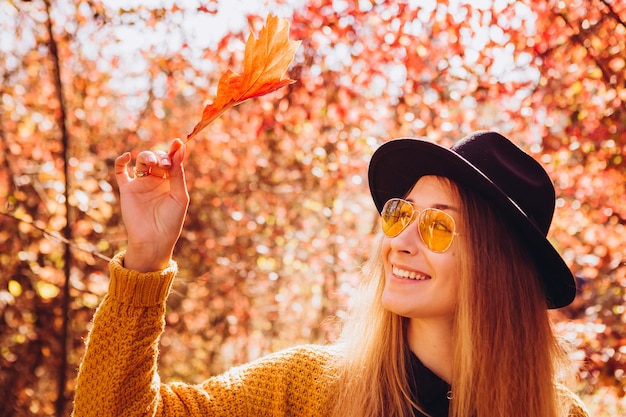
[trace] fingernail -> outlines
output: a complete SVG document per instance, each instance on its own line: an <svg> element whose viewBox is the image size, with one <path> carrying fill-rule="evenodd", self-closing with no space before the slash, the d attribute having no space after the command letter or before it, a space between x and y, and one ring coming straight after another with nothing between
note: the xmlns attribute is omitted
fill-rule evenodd
<svg viewBox="0 0 626 417"><path fill-rule="evenodd" d="M157 156L151 155L150 154L147 158L147 162L151 164L157 163L158 161L156 157Z"/></svg>
<svg viewBox="0 0 626 417"><path fill-rule="evenodd" d="M161 161L161 165L164 166L168 167L171 166L171 160L170 162L169 158L163 158Z"/></svg>

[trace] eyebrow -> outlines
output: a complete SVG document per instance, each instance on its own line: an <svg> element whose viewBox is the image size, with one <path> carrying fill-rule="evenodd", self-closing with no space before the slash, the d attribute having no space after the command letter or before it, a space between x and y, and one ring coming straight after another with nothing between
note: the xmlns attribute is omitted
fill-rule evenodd
<svg viewBox="0 0 626 417"><path fill-rule="evenodd" d="M441 210L450 210L454 211L459 212L459 210L457 207L448 205L446 204L437 204L433 205L433 207Z"/></svg>
<svg viewBox="0 0 626 417"><path fill-rule="evenodd" d="M457 213L460 212L459 208L446 204L441 203L437 203L430 206L428 207L443 210L449 210L457 212ZM408 201L413 205L417 206L418 204L414 201L410 199L406 199L406 201Z"/></svg>

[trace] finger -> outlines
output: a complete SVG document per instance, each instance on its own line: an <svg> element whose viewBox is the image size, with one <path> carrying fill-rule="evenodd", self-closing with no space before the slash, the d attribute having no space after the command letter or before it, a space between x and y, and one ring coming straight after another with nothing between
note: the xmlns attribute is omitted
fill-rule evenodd
<svg viewBox="0 0 626 417"><path fill-rule="evenodd" d="M171 144L169 154L171 158L172 164L170 171L170 177L172 193L174 194L178 200L188 202L189 198L186 183L183 161L185 156L186 147L180 139L176 138Z"/></svg>
<svg viewBox="0 0 626 417"><path fill-rule="evenodd" d="M151 166L150 175L162 178L169 178L169 172L171 168L172 164L171 159L167 153L163 151L155 151L154 155L156 158L157 162Z"/></svg>
<svg viewBox="0 0 626 417"><path fill-rule="evenodd" d="M169 153L169 156L173 158L175 153L182 147L183 147L184 143L180 138L175 138L170 145ZM184 152L183 155L184 157Z"/></svg>
<svg viewBox="0 0 626 417"><path fill-rule="evenodd" d="M115 177L118 184L120 186L130 181L130 177L128 173L127 166L131 159L131 156L129 152L125 152L125 153L117 157L115 161Z"/></svg>
<svg viewBox="0 0 626 417"><path fill-rule="evenodd" d="M135 173L146 173L150 174L152 171L154 166L158 165L158 159L154 152L150 151L141 151L137 156L135 166Z"/></svg>
<svg viewBox="0 0 626 417"><path fill-rule="evenodd" d="M172 141L168 155L169 155L172 161L172 166L175 167L179 166L183 162L186 150L186 147L182 140L177 138Z"/></svg>

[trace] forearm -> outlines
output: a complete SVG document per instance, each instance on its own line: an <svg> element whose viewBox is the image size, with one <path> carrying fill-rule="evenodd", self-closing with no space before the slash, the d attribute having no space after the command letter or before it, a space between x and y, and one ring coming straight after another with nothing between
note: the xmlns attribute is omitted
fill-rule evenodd
<svg viewBox="0 0 626 417"><path fill-rule="evenodd" d="M93 326L88 339L86 351L78 374L74 411L75 417L92 416L118 416L151 415L158 405L159 379L156 371L158 351L158 340L164 328L165 301L176 271L176 266L172 262L166 270L156 273L141 274L122 268L120 254L111 263L111 281L108 294L94 316Z"/></svg>

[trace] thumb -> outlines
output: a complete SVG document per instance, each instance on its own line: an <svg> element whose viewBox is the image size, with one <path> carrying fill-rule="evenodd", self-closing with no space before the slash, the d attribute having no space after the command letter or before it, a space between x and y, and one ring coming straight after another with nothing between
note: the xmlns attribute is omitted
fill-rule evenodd
<svg viewBox="0 0 626 417"><path fill-rule="evenodd" d="M183 161L185 156L186 147L180 138L175 138L170 146L169 155L172 160L172 167L169 172L172 192L180 201L184 201L188 199Z"/></svg>

